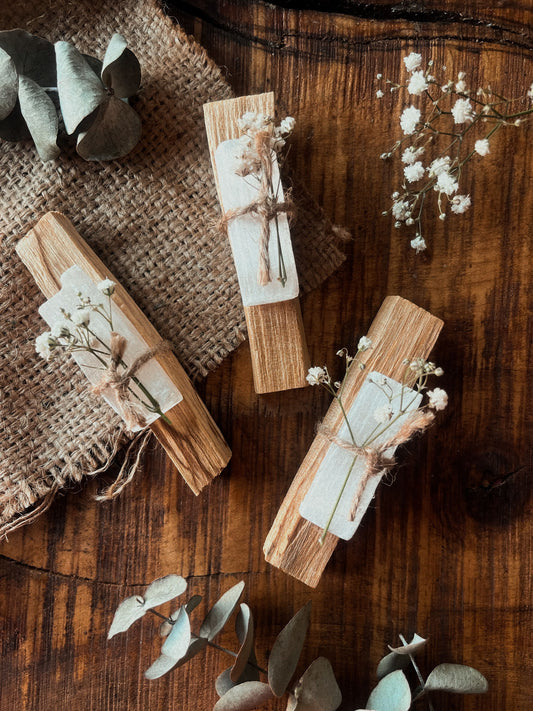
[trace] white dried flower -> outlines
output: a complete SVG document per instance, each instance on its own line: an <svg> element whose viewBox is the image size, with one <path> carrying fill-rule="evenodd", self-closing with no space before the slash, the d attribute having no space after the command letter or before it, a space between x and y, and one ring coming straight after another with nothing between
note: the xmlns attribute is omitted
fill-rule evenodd
<svg viewBox="0 0 533 711"><path fill-rule="evenodd" d="M107 296L111 296L115 291L116 283L110 279L106 278L97 284L97 289L102 293Z"/></svg>
<svg viewBox="0 0 533 711"><path fill-rule="evenodd" d="M384 96L384 92L380 89L376 91L376 97L380 99L381 98Z"/></svg>
<svg viewBox="0 0 533 711"><path fill-rule="evenodd" d="M419 109L413 106L408 106L410 107L405 108L400 117L400 125L405 135L409 135L414 134L417 123L420 121L421 113Z"/></svg>
<svg viewBox="0 0 533 711"><path fill-rule="evenodd" d="M456 195L451 202L451 211L456 214L461 214L465 212L469 208L471 204L471 199L469 195Z"/></svg>
<svg viewBox="0 0 533 711"><path fill-rule="evenodd" d="M458 98L451 110L451 112L454 118L454 122L457 124L461 124L473 120L473 113L471 104L470 99Z"/></svg>
<svg viewBox="0 0 533 711"><path fill-rule="evenodd" d="M41 334L36 338L35 343L35 349L38 355L48 361L51 358L52 354L51 346L53 342L52 335L50 331L46 331Z"/></svg>
<svg viewBox="0 0 533 711"><path fill-rule="evenodd" d="M420 67L422 62L422 58L421 54L411 52L408 56L404 57L403 61L408 72L412 72Z"/></svg>
<svg viewBox="0 0 533 711"><path fill-rule="evenodd" d="M407 87L408 93L414 95L421 95L429 86L423 71L422 70L418 71L414 71L411 76L410 80Z"/></svg>
<svg viewBox="0 0 533 711"><path fill-rule="evenodd" d="M376 409L373 413L373 416L376 422L380 424L385 424L391 420L393 414L393 410L390 404L386 404Z"/></svg>
<svg viewBox="0 0 533 711"><path fill-rule="evenodd" d="M51 329L51 335L55 338L68 338L71 334L68 322L62 321L63 322L58 322L53 325Z"/></svg>
<svg viewBox="0 0 533 711"><path fill-rule="evenodd" d="M403 163L408 164L413 164L425 151L424 147L415 148L411 146L406 148L403 153L401 159ZM396 197L398 196L396 193ZM393 197L394 200L394 194Z"/></svg>
<svg viewBox="0 0 533 711"><path fill-rule="evenodd" d="M408 201L402 200L395 200L392 205L391 211L393 216L396 220L402 220L406 219L410 216L409 205Z"/></svg>
<svg viewBox="0 0 533 711"><path fill-rule="evenodd" d="M450 165L450 156L444 156L433 160L428 169L428 173L430 177L435 177L444 172L448 172Z"/></svg>
<svg viewBox="0 0 533 711"><path fill-rule="evenodd" d="M296 121L293 117L287 116L281 122L279 127L281 134L287 135L291 133L294 129Z"/></svg>
<svg viewBox="0 0 533 711"><path fill-rule="evenodd" d="M440 367L436 367L438 368L435 368L434 373L435 376L440 377L444 374L444 370Z"/></svg>
<svg viewBox="0 0 533 711"><path fill-rule="evenodd" d="M358 346L358 352L362 352L369 349L371 347L372 343L371 338L370 340L367 336L363 336L359 339Z"/></svg>
<svg viewBox="0 0 533 711"><path fill-rule="evenodd" d="M87 309L79 309L73 313L72 318L73 323L77 326L85 327L89 325L91 316L91 312Z"/></svg>
<svg viewBox="0 0 533 711"><path fill-rule="evenodd" d="M455 90L460 93L465 93L467 88L466 86L466 82L463 80L459 80L455 85Z"/></svg>
<svg viewBox="0 0 533 711"><path fill-rule="evenodd" d="M411 165L406 165L404 169L404 176L408 182L415 182L421 179L425 175L425 170L422 162L418 161Z"/></svg>
<svg viewBox="0 0 533 711"><path fill-rule="evenodd" d="M445 172L441 172L438 176L436 186L435 184L434 189L449 196L456 192L458 188L458 183L456 179L449 173Z"/></svg>
<svg viewBox="0 0 533 711"><path fill-rule="evenodd" d="M311 367L308 371L306 378L307 382L311 385L318 385L326 381L327 375L325 369L320 367Z"/></svg>
<svg viewBox="0 0 533 711"><path fill-rule="evenodd" d="M418 233L414 239L410 241L410 246L418 253L425 250L427 246L425 241L421 235L419 234Z"/></svg>
<svg viewBox="0 0 533 711"><path fill-rule="evenodd" d="M533 100L533 83L532 83L527 93L528 98L532 100Z"/></svg>
<svg viewBox="0 0 533 711"><path fill-rule="evenodd" d="M490 153L490 147L489 140L486 138L480 139L475 141L474 149L477 154L481 156L485 156Z"/></svg>
<svg viewBox="0 0 533 711"><path fill-rule="evenodd" d="M448 403L448 396L445 390L438 388L434 388L436 389L426 392L429 399L429 407L437 410L441 410L445 409Z"/></svg>

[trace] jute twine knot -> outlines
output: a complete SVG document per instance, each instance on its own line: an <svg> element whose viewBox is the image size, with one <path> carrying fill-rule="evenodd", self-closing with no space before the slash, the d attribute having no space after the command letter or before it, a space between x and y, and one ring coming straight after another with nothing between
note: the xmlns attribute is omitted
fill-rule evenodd
<svg viewBox="0 0 533 711"><path fill-rule="evenodd" d="M229 222L237 217L248 214L259 217L261 224L261 232L259 242L259 261L257 281L263 287L271 281L271 276L269 252L270 230L270 221L283 212L290 218L294 209L293 201L289 189L286 193L284 201L278 202L276 197L273 193L272 178L272 150L270 146L271 133L260 131L254 137L255 148L259 157L260 169L260 185L257 198L245 206L227 211L220 220L221 228L226 229Z"/></svg>
<svg viewBox="0 0 533 711"><path fill-rule="evenodd" d="M361 456L365 457L365 469L358 482L352 501L349 514L349 521L354 520L364 491L370 480L385 470L389 470L395 466L396 462L395 458L389 456L385 453L391 448L395 448L411 439L416 433L420 433L427 429L434 419L434 414L427 410L416 410L412 417L408 418L394 435L381 444L373 446L359 446L339 437L328 427L321 422L317 431L329 441L354 455L354 457Z"/></svg>
<svg viewBox="0 0 533 711"><path fill-rule="evenodd" d="M129 388L132 379L140 369L144 365L157 355L170 350L170 344L163 340L153 348L146 351L136 358L129 367L119 373L118 368L122 361L127 342L125 337L115 332L111 332L110 349L110 357L107 369L103 373L101 379L92 389L93 394L101 395L107 390L111 390L115 396L117 408L126 425L127 431L146 427L146 419L142 405L131 401L129 395Z"/></svg>

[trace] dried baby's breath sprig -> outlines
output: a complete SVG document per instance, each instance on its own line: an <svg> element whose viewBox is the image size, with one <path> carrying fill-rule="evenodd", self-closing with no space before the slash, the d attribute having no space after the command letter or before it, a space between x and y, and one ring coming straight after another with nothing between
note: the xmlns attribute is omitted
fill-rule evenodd
<svg viewBox="0 0 533 711"><path fill-rule="evenodd" d="M511 100L494 91L490 86L473 89L468 85L466 73L462 71L453 79L447 78L443 67L444 76L438 78L432 59L424 67L422 55L412 52L403 59L407 76L403 83L395 83L378 73L378 80L390 88L391 92L406 92L411 103L402 110L399 121L403 136L387 151L381 154L382 160L400 156L403 176L401 187L392 194L392 206L382 214L393 216L395 228L410 227L415 231L410 243L417 253L426 249L422 218L429 196L436 191L439 219L444 221L449 213L462 214L471 206L470 194L459 194L463 168L469 161L488 155L496 132L505 126L519 126L531 117L533 94L531 86L526 95ZM377 98L383 98L384 92L379 88Z"/></svg>
<svg viewBox="0 0 533 711"><path fill-rule="evenodd" d="M243 711L258 708L272 700L289 694L287 710L294 711L315 708L325 711L335 711L341 703L342 697L329 661L321 656L311 664L294 687L290 685L299 661L310 622L311 602L299 610L278 635L269 656L266 670L259 665L256 659L253 617L249 605L239 602L244 588L242 581L226 591L206 614L197 632L192 632L191 615L203 599L196 594L169 615L163 614L153 608L171 601L185 591L188 583L179 575L170 575L152 582L142 595L134 595L122 601L117 609L108 634L108 639L129 629L133 623L149 612L161 619L160 634L164 639L160 655L144 674L147 679L156 679L190 661L209 646L232 657L234 662L216 678L215 687L220 698L213 711ZM237 653L214 642L238 608L235 629L239 645Z"/></svg>
<svg viewBox="0 0 533 711"><path fill-rule="evenodd" d="M323 544L356 463L360 457L365 458L365 470L358 483L350 510L350 520L354 520L362 495L369 480L378 473L395 466L395 461L387 451L406 442L417 433L424 431L434 419L433 410L443 410L448 402L447 393L442 388L427 389L428 378L443 375L443 369L422 358L404 359L404 368L399 396L394 393L386 377L374 378L370 381L380 390L386 401L374 410L375 428L361 441L357 440L342 398L343 391L350 368L358 366L363 369L365 364L358 362L360 354L372 347L372 341L364 335L359 341L355 355L351 356L345 347L336 352L345 362L345 372L342 381L333 380L326 365L310 367L307 377L309 384L322 386L330 393L339 406L350 440L344 440L322 424L318 431L332 443L351 453L353 458L319 541ZM427 403L413 409L418 394L426 391ZM409 417L400 424L398 429L386 436L392 426L408 413Z"/></svg>

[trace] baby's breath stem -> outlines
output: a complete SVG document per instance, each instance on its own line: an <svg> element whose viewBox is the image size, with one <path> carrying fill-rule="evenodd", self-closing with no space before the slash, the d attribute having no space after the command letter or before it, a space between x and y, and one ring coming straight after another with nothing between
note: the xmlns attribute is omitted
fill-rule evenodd
<svg viewBox="0 0 533 711"><path fill-rule="evenodd" d="M326 536L328 532L332 522L335 514L340 503L341 499L350 477L357 459L357 455L354 457L349 469L345 478L341 489L338 495L333 508L319 539L319 544L322 545L324 544Z"/></svg>

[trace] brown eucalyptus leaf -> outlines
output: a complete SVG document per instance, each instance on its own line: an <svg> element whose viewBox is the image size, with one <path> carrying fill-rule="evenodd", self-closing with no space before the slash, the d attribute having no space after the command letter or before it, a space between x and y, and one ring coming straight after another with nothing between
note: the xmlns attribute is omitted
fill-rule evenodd
<svg viewBox="0 0 533 711"><path fill-rule="evenodd" d="M457 664L444 663L437 666L429 675L424 686L424 690L440 690L455 693L469 694L478 693L485 693L488 689L488 683L485 677L477 670L469 666Z"/></svg>
<svg viewBox="0 0 533 711"><path fill-rule="evenodd" d="M336 711L342 701L342 695L338 685L330 661L323 657L319 657L312 662L299 681L287 705L287 711Z"/></svg>
<svg viewBox="0 0 533 711"><path fill-rule="evenodd" d="M276 638L268 661L268 680L274 694L279 697L283 695L295 671L303 646L310 620L311 604L310 602L295 614Z"/></svg>
<svg viewBox="0 0 533 711"><path fill-rule="evenodd" d="M243 603L241 603L236 622L236 630L241 646L230 673L230 677L233 682L238 682L246 667L254 646L254 631L253 618L249 606Z"/></svg>
<svg viewBox="0 0 533 711"><path fill-rule="evenodd" d="M141 120L137 113L124 101L113 96L108 96L99 107L95 117L88 130L79 135L77 145L77 152L87 160L112 160L122 157L131 151L140 139L141 133Z"/></svg>
<svg viewBox="0 0 533 711"><path fill-rule="evenodd" d="M54 104L44 89L27 77L20 75L18 92L21 112L33 139L40 158L44 161L53 160L59 155L60 150L56 143L59 126L57 112Z"/></svg>
<svg viewBox="0 0 533 711"><path fill-rule="evenodd" d="M195 656L204 650L207 646L207 639L195 637L191 637L191 641L189 645L188 649L186 653L177 663L176 667L180 667L186 663Z"/></svg>
<svg viewBox="0 0 533 711"><path fill-rule="evenodd" d="M171 574L155 580L147 587L144 594L145 605L150 608L163 604L181 595L187 589L187 581L182 577L175 574Z"/></svg>
<svg viewBox="0 0 533 711"><path fill-rule="evenodd" d="M127 43L122 35L115 33L112 37L106 51L103 62L101 76L102 81L106 87L112 89L115 95L120 98L128 98L136 94L139 90L141 79L141 70L139 62L133 52L127 48Z"/></svg>
<svg viewBox="0 0 533 711"><path fill-rule="evenodd" d="M187 654L191 640L191 631L189 618L186 610L183 606L179 611L178 615L170 632L162 646L161 653L166 656L178 661Z"/></svg>
<svg viewBox="0 0 533 711"><path fill-rule="evenodd" d="M199 605L203 598L201 595L195 595L190 598L186 604L186 608L189 615L195 608Z"/></svg>
<svg viewBox="0 0 533 711"><path fill-rule="evenodd" d="M60 41L55 44L57 71L57 85L62 115L67 133L72 134L86 117L93 113L106 97L105 89L99 77L95 74L82 54L72 45L64 41Z"/></svg>
<svg viewBox="0 0 533 711"><path fill-rule="evenodd" d="M402 670L397 670L384 677L373 690L366 704L366 708L376 711L409 711L411 704L411 691L405 675Z"/></svg>
<svg viewBox="0 0 533 711"><path fill-rule="evenodd" d="M199 634L202 637L206 637L210 642L221 631L229 619L237 604L244 588L244 582L240 581L223 594L220 599L216 602L206 616L201 626Z"/></svg>
<svg viewBox="0 0 533 711"><path fill-rule="evenodd" d="M235 686L227 691L218 701L215 705L213 711L252 711L274 698L272 691L268 685L262 682L256 681L250 681Z"/></svg>
<svg viewBox="0 0 533 711"><path fill-rule="evenodd" d="M422 637L415 633L412 640L409 644L401 646L394 648L389 645L389 649L393 652L400 655L414 655L420 651L427 643L427 639L422 638Z"/></svg>
<svg viewBox="0 0 533 711"><path fill-rule="evenodd" d="M18 75L24 75L43 87L56 87L56 64L53 44L49 41L20 29L0 32L0 48L6 52L13 60Z"/></svg>
<svg viewBox="0 0 533 711"><path fill-rule="evenodd" d="M176 660L161 654L148 669L144 673L145 678L150 679L154 679L159 678L165 674L173 668L176 664Z"/></svg>
<svg viewBox="0 0 533 711"><path fill-rule="evenodd" d="M237 682L232 681L230 676L232 668L230 667L222 672L217 678L215 682L215 688L218 695L220 697L224 696L230 689L237 685Z"/></svg>
<svg viewBox="0 0 533 711"><path fill-rule="evenodd" d="M18 91L18 79L15 64L7 52L0 48L0 120L5 119L13 110L17 101Z"/></svg>
<svg viewBox="0 0 533 711"><path fill-rule="evenodd" d="M139 596L131 596L121 602L116 611L108 634L108 639L119 633L126 631L134 622L144 616L146 610L143 598Z"/></svg>
<svg viewBox="0 0 533 711"><path fill-rule="evenodd" d="M391 652L391 653L382 658L378 665L376 673L378 680L379 680L394 671L401 669L405 669L409 667L411 662L409 656L396 654L395 652Z"/></svg>

